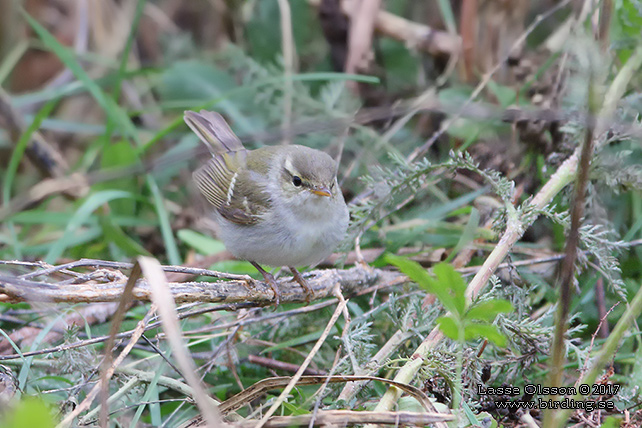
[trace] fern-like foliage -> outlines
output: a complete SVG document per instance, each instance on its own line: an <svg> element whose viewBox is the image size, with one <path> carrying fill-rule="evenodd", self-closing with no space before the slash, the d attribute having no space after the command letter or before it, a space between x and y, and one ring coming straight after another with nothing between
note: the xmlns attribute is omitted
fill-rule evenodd
<svg viewBox="0 0 642 428"><path fill-rule="evenodd" d="M400 155L389 153L392 167L377 167L372 174L361 177L368 188L362 198L355 200L350 207L352 220L348 234L353 239L362 234L370 227L385 217L394 212L414 198L417 192L430 180L437 180L429 174L447 165L443 164L432 164L427 158L411 164L407 163Z"/></svg>
<svg viewBox="0 0 642 428"><path fill-rule="evenodd" d="M500 172L489 169L481 169L468 152L460 152L451 151L450 156L452 161L450 166L465 169L479 174L487 183L491 185L494 191L502 200L507 205L512 205L512 200L514 192L514 182L507 179Z"/></svg>

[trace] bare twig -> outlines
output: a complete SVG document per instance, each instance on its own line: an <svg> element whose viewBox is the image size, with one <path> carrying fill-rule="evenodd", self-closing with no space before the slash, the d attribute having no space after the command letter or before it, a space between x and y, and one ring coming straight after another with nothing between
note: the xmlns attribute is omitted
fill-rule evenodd
<svg viewBox="0 0 642 428"><path fill-rule="evenodd" d="M604 339L608 337L609 331L609 324L607 318L608 313L613 309L611 308L607 313L606 306L606 298L605 294L604 281L601 275L596 279L595 290L595 301L598 314L600 320L599 327L596 333L599 333L599 337Z"/></svg>
<svg viewBox="0 0 642 428"><path fill-rule="evenodd" d="M112 319L109 335L105 348L105 355L100 367L101 403L102 409L100 413L100 427L106 428L108 424L108 412L107 401L109 394L109 372L112 366L112 362L113 356L112 352L115 342L115 337L119 330L122 322L127 311L131 306L133 302L132 298L132 291L136 282L141 275L140 265L136 264L133 269L132 273L124 289L117 309Z"/></svg>
<svg viewBox="0 0 642 428"><path fill-rule="evenodd" d="M346 426L359 425L367 423L379 424L396 426L424 426L439 422L446 422L454 420L454 416L435 413L390 412L352 411L344 410L328 410L319 412L315 415L310 414L294 416L280 416L274 417L263 426L273 428L300 426L308 426L314 417L315 425L324 426ZM245 421L232 424L232 426L240 428L250 428L255 426L256 421Z"/></svg>
<svg viewBox="0 0 642 428"><path fill-rule="evenodd" d="M375 23L375 27L380 33L403 42L418 49L433 55L442 54L450 55L457 52L460 48L460 39L456 35L452 35L447 32L439 31L433 29L427 26L413 22L383 10L379 10L376 16ZM343 13L349 16L351 11L352 2L341 2ZM308 3L317 8L321 5L321 0L308 0Z"/></svg>
<svg viewBox="0 0 642 428"><path fill-rule="evenodd" d="M78 284L55 284L27 280L0 274L0 291L16 301L81 302L118 301L122 293L124 281L119 279L102 284L95 281ZM177 302L245 303L252 301L258 306L272 304L273 293L270 286L262 282L252 280L252 286L248 287L248 280L232 280L234 281L170 283L170 291ZM371 271L358 267L346 270L319 270L303 274L317 298L331 297L333 284L340 283L346 294L351 295L377 282L395 281L400 274L378 270ZM282 301L293 301L302 302L306 301L306 294L299 284L290 277L278 280L279 287L282 293ZM134 288L133 295L134 299L150 301L152 295L149 282L145 280L139 280ZM214 272L217 278L220 273Z"/></svg>
<svg viewBox="0 0 642 428"><path fill-rule="evenodd" d="M19 276L22 279L29 279L40 276L48 276L55 272L82 267L121 269L133 269L134 263L92 259L81 259L76 261L71 262L55 266L48 266L43 269ZM241 280L253 280L249 275L240 275L232 274L189 266L162 266L162 271L167 272L194 275L200 275L209 276L222 279ZM0 263L10 264L12 262L4 262L0 261Z"/></svg>
<svg viewBox="0 0 642 428"><path fill-rule="evenodd" d="M350 21L350 28L348 34L348 54L345 66L345 73L356 74L369 68L369 64L372 60L372 44L374 29L374 23L380 8L381 0L371 0L367 1L359 0L355 0L351 2ZM350 81L347 86L354 92L358 94L358 86L356 82Z"/></svg>
<svg viewBox="0 0 642 428"><path fill-rule="evenodd" d="M420 389L414 386L401 384L387 379L371 376L353 376L334 375L330 376L302 376L297 380L297 385L320 385L327 382L332 383L354 382L361 381L379 381L399 388L404 392L415 398L422 406L427 411L434 411L434 408L428 396ZM263 395L268 391L279 388L286 388L292 381L293 377L277 377L260 380L253 385L231 397L220 405L221 412L225 414L234 410L240 409L248 403Z"/></svg>
<svg viewBox="0 0 642 428"><path fill-rule="evenodd" d="M147 257L139 257L137 262L152 288L152 297L160 315L163 328L183 376L194 392L194 397L199 410L210 427L221 427L225 426L217 407L211 405L211 401L200 380L196 374L196 367L189 355L184 344L176 311L176 307L165 276L158 261Z"/></svg>
<svg viewBox="0 0 642 428"><path fill-rule="evenodd" d="M283 141L284 144L289 144L290 140L287 136L291 128L292 114L293 81L292 76L296 69L296 55L294 39L292 32L292 22L290 5L287 0L278 0L278 4L281 17L280 23L281 27L282 49L284 72L284 87L283 94L284 98L283 105L284 110L282 128L283 128L285 137Z"/></svg>
<svg viewBox="0 0 642 428"><path fill-rule="evenodd" d="M560 296L557 308L555 333L553 339L548 384L553 387L561 387L563 368L566 349L564 338L566 333L572 295L572 287L575 275L575 264L577 257L577 250L579 243L579 231L584 211L585 195L594 143L594 123L588 123L584 140L581 149L574 195L571 210L571 224L566 241L565 256L562 263L561 277L559 282L560 286ZM598 109L593 78L590 77L588 83L588 107L591 114ZM544 419L544 426L551 426L556 410L546 409Z"/></svg>
<svg viewBox="0 0 642 428"><path fill-rule="evenodd" d="M288 363L270 358L249 354L248 356L248 360L250 363L269 368L274 369L285 371L296 372L300 367L300 365ZM322 369L321 371L310 368L307 368L304 372L305 375L324 375L326 374Z"/></svg>
<svg viewBox="0 0 642 428"><path fill-rule="evenodd" d="M340 301L332 316L321 335L297 372L270 408L265 414L261 420L257 423L256 428L261 428L276 411L285 400L296 385L313 358L319 350L321 346L325 341L331 330L341 314L342 314L347 304L345 300ZM340 293L340 285L337 281L334 285L334 293Z"/></svg>

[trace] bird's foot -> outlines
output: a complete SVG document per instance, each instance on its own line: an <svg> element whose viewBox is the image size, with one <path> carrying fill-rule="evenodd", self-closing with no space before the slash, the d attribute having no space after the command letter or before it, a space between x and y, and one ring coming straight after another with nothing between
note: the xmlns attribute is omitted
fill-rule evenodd
<svg viewBox="0 0 642 428"><path fill-rule="evenodd" d="M296 282L299 283L304 290L306 294L306 304L309 304L314 296L314 292L307 282L295 267L289 267L290 271L291 271Z"/></svg>
<svg viewBox="0 0 642 428"><path fill-rule="evenodd" d="M273 275L262 268L261 266L254 262L250 262L263 276L266 282L272 289L274 293L274 302L275 306L279 305L281 298L281 294L275 279Z"/></svg>

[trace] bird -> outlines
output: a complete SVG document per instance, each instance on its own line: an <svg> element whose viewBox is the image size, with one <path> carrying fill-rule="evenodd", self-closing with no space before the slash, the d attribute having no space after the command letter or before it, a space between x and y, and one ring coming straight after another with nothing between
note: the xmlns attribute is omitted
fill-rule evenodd
<svg viewBox="0 0 642 428"><path fill-rule="evenodd" d="M184 121L208 148L212 156L192 174L195 184L208 203L213 219L218 225L218 237L236 258L249 261L262 275L273 291L275 305L279 304L282 295L272 274L263 269L261 265L276 267L287 266L306 293L306 302L310 302L314 293L297 268L303 266L314 266L329 256L345 238L349 220L349 212L337 180L338 164L332 157L322 151L299 145L267 146L248 151L219 113L202 110L200 112L184 111Z"/></svg>

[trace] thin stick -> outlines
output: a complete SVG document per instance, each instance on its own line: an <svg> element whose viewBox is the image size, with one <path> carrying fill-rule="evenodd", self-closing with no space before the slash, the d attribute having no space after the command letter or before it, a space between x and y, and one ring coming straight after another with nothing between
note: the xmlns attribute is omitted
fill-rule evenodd
<svg viewBox="0 0 642 428"><path fill-rule="evenodd" d="M296 67L296 55L294 39L292 29L291 9L288 0L277 0L281 17L280 21L282 42L282 49L284 73L283 106L284 111L282 127L284 131L283 144L290 144L289 134L292 123L292 109L293 87L293 81L292 76Z"/></svg>
<svg viewBox="0 0 642 428"><path fill-rule="evenodd" d="M396 412L382 412L339 410L328 410L321 411L315 415L311 414L291 416L278 416L273 418L264 425L267 427L277 428L275 427L285 428L295 426L307 426L314 421L315 426L345 426L360 425L366 423L372 423L390 425L395 427L404 426L425 426L439 422L446 422L455 420L453 415L434 413ZM249 428L255 426L255 421L243 421L232 424L235 428Z"/></svg>
<svg viewBox="0 0 642 428"><path fill-rule="evenodd" d="M556 324L551 353L549 378L548 379L549 386L556 387L561 387L566 348L564 342L571 302L572 286L575 275L575 265L580 236L579 231L584 211L585 196L591 160L593 154L594 124L588 122L584 142L581 148L577 178L571 211L571 225L568 233L560 281L560 295L556 317ZM589 112L593 114L597 109L593 76L589 76L588 85L588 104ZM551 426L556 411L552 409L546 409L544 417L544 426ZM557 397L550 397L555 401Z"/></svg>
<svg viewBox="0 0 642 428"><path fill-rule="evenodd" d="M155 259L147 257L138 257L137 262L140 266L152 289L152 298L158 309L162 324L174 356L183 376L194 392L193 396L200 411L209 427L219 427L226 426L216 406L212 406L210 398L196 374L196 367L189 355L183 342L181 331L177 316L175 303L169 290L168 284L159 262Z"/></svg>
<svg viewBox="0 0 642 428"><path fill-rule="evenodd" d="M107 402L109 394L109 380L108 373L112 365L113 349L115 342L115 338L120 328L126 312L131 306L133 302L132 296L132 292L136 282L141 275L141 271L139 266L135 265L126 285L120 300L119 305L112 319L109 337L105 345L105 356L102 362L100 370L101 400L101 411L99 416L100 426L106 428L108 424L108 409Z"/></svg>
<svg viewBox="0 0 642 428"><path fill-rule="evenodd" d="M346 306L348 301L344 300L340 300L333 314L321 336L317 341L297 372L287 386L282 392L274 403L259 422L257 423L256 428L261 428L287 398L289 394L294 388L313 358L327 338L331 330ZM340 290L338 282L335 286L335 290Z"/></svg>

